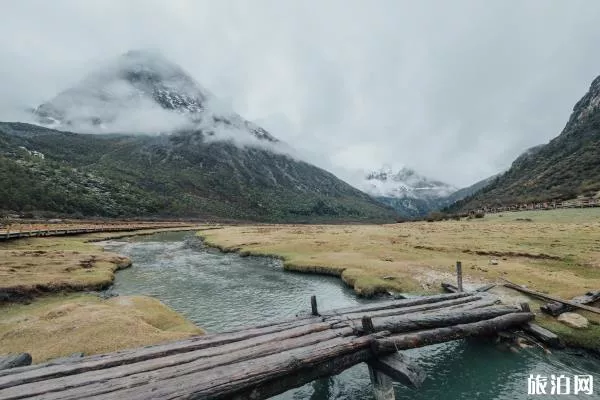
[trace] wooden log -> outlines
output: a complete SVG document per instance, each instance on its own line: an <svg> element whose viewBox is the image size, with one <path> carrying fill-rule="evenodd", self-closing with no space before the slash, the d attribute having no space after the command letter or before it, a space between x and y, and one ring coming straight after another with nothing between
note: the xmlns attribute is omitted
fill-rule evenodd
<svg viewBox="0 0 600 400"><path fill-rule="evenodd" d="M491 283L483 286L477 289L476 288L476 292L486 292L491 289L495 287L496 285L495 283Z"/></svg>
<svg viewBox="0 0 600 400"><path fill-rule="evenodd" d="M565 312L573 311L575 307L565 304L557 302L552 302L541 306L540 308L542 311L555 317ZM575 303L587 305L595 302L600 300L600 289L599 291L589 292L582 296L578 296L571 299L570 301Z"/></svg>
<svg viewBox="0 0 600 400"><path fill-rule="evenodd" d="M401 353L397 352L389 355L375 358L374 360L370 362L370 366L388 376L393 380L409 387L419 389L426 378L426 372L420 367L412 362L405 356Z"/></svg>
<svg viewBox="0 0 600 400"><path fill-rule="evenodd" d="M379 310L368 312L368 315L372 317L378 317L394 315L400 315L438 309L477 301L483 298L479 296L463 296L458 298L431 303L420 304L415 306ZM360 312L358 313L350 313L337 316L339 320L353 320L362 318L365 312ZM335 319L334 317L324 319L327 321Z"/></svg>
<svg viewBox="0 0 600 400"><path fill-rule="evenodd" d="M30 365L32 362L32 356L28 353L18 353L14 354L9 354L4 356L0 356L0 370L5 370L17 367L26 366Z"/></svg>
<svg viewBox="0 0 600 400"><path fill-rule="evenodd" d="M535 338L539 340L549 346L555 348L564 348L565 346L557 335L550 331L534 323L530 322L522 326L523 330Z"/></svg>
<svg viewBox="0 0 600 400"><path fill-rule="evenodd" d="M250 390L256 386L292 375L300 376L325 363L330 363L333 369L320 372L329 374L335 367L337 358L365 350L359 358L352 358L356 363L366 361L374 357L368 348L374 339L381 336L365 336L357 338L337 338L311 345L233 364L224 365L206 370L198 371L191 368L184 373L176 367L157 370L150 374L139 374L90 385L70 389L60 392L49 392L43 399L77 399L86 398L92 395L97 399L111 399L120 398L132 400L153 398L157 399L182 397L200 399L230 399L237 393ZM279 387L281 391L291 389ZM171 376L177 370L178 376ZM257 399L265 398L252 396Z"/></svg>
<svg viewBox="0 0 600 400"><path fill-rule="evenodd" d="M446 292L453 293L458 293L459 291L457 287L458 286L452 285L454 284L442 282L441 285L441 286Z"/></svg>
<svg viewBox="0 0 600 400"><path fill-rule="evenodd" d="M426 296L399 300L380 302L376 302L372 304L356 307L350 307L332 310L320 313L323 317L335 316L352 313L365 313L380 310L397 308L427 304L471 296L469 293L455 293L453 294L443 294L430 296Z"/></svg>
<svg viewBox="0 0 600 400"><path fill-rule="evenodd" d="M463 292L463 284L462 267L462 263L461 261L457 261L456 263L457 275L457 286L458 292Z"/></svg>
<svg viewBox="0 0 600 400"><path fill-rule="evenodd" d="M447 283L443 282L442 284L441 282L441 287L447 292L451 293L455 293L459 292L458 288L457 286L450 283ZM475 292L485 292L495 287L496 285L495 283L491 283L483 286L476 289Z"/></svg>
<svg viewBox="0 0 600 400"><path fill-rule="evenodd" d="M144 348L114 353L100 357L85 357L68 364L56 365L48 364L44 367L35 366L14 370L14 373L0 376L0 389L27 383L50 379L55 377L85 373L85 372L132 364L154 359L162 360L167 363L174 359L185 362L209 356L213 356L285 339L298 337L329 329L329 323L318 323L320 324L302 325L281 331L273 331L263 330L263 335L253 335L242 340L230 342L226 340L220 340L218 336L204 341L176 343L167 345ZM347 330L331 331L337 335L343 336L353 331ZM175 351L180 345L184 346L185 351ZM234 337L241 337L236 333Z"/></svg>
<svg viewBox="0 0 600 400"><path fill-rule="evenodd" d="M454 305L443 308L447 311L463 310L467 310L487 307L495 305L501 302L496 296L491 296L483 294L479 298L478 296L478 300L462 304ZM436 310L428 311L429 312L433 312Z"/></svg>
<svg viewBox="0 0 600 400"><path fill-rule="evenodd" d="M216 396L211 399L243 400L267 399L284 392L290 389L302 386L317 379L321 379L327 377L338 374L351 367L362 362L366 362L374 357L370 350L363 349L353 353L332 359L316 365L309 369L304 370L302 374L297 374L287 375L280 378L265 382L248 389L240 391L230 397L220 397Z"/></svg>
<svg viewBox="0 0 600 400"><path fill-rule="evenodd" d="M472 310L496 305L499 301L495 296L491 296L483 295L481 298L477 297L478 300L472 300L476 298L468 298L468 302L456 300L428 305L424 305L391 310L383 310L374 312L369 315L369 318L381 318L408 315L426 315L444 310L444 312L454 312ZM362 319L346 319L342 318L332 325L333 328L350 327L354 329L358 332L363 332L360 326L362 325ZM333 319L326 319L327 322L333 322ZM348 315L355 317L357 315Z"/></svg>
<svg viewBox="0 0 600 400"><path fill-rule="evenodd" d="M507 314L515 313L517 309L510 307L500 306L502 307L492 307L462 311L461 310L450 312L445 310L441 310L435 313L423 314L418 313L401 316L397 316L378 318L373 318L372 323L372 328L375 331L388 331L394 333L406 332L450 326L460 324L465 324L483 320L487 320Z"/></svg>
<svg viewBox="0 0 600 400"><path fill-rule="evenodd" d="M393 388L392 379L388 376L382 372L374 368L370 362L368 367L371 383L373 387L373 394L375 400L395 400L395 393Z"/></svg>
<svg viewBox="0 0 600 400"><path fill-rule="evenodd" d="M516 290L525 293L544 299L553 301L572 306L572 307L582 309L598 314L600 314L600 308L588 306L584 304L581 304L559 298L554 296L548 295L526 288L514 283L504 279L506 283L503 285Z"/></svg>
<svg viewBox="0 0 600 400"><path fill-rule="evenodd" d="M241 349L235 349L232 345L209 349L201 352L180 354L145 361L138 363L118 366L66 376L56 375L52 378L25 384L14 379L10 382L11 386L0 391L0 398L4 400L12 399L18 399L21 393L26 393L30 396L39 395L51 398L50 393L73 389L79 393L83 391L88 395L92 395L95 391L102 390L98 388L110 380L113 391L119 388L123 389L133 385L142 384L150 380L172 378L194 372L205 371L222 366L237 363L308 346L321 344L335 339L352 340L344 337L351 335L352 329L343 330L329 330L299 337L272 341Z"/></svg>
<svg viewBox="0 0 600 400"><path fill-rule="evenodd" d="M490 335L502 330L515 326L519 326L533 319L535 314L529 313L515 313L504 315L487 320L477 322L433 329L419 332L392 336L385 338L377 339L374 346L377 353L382 353L408 349L475 336Z"/></svg>

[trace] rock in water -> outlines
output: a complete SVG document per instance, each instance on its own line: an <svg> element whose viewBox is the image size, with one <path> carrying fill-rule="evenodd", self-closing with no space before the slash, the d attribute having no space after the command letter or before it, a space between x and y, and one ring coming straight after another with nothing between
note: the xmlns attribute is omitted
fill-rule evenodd
<svg viewBox="0 0 600 400"><path fill-rule="evenodd" d="M588 327L589 321L584 317L576 313L568 312L560 315L557 319L564 324L573 328L580 329L584 329Z"/></svg>
<svg viewBox="0 0 600 400"><path fill-rule="evenodd" d="M19 353L15 354L9 354L5 356L0 356L0 370L8 369L22 366L26 366L31 365L32 361L32 356L28 353Z"/></svg>

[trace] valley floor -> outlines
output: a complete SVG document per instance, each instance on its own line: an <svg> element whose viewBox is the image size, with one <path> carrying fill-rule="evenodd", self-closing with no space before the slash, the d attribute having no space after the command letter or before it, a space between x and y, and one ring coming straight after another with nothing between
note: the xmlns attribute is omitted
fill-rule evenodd
<svg viewBox="0 0 600 400"><path fill-rule="evenodd" d="M567 299L600 288L600 209L562 210L510 213L489 215L482 219L455 221L406 223L385 225L251 225L195 227L208 245L246 255L274 256L283 259L285 268L292 271L337 275L359 294L367 296L380 292L436 293L440 291L440 282L455 282L455 261L462 261L466 288L472 288L490 282L501 283L504 278L539 291ZM0 243L0 297L4 296L0 303L0 353L29 351L36 362L80 352L95 354L201 334L202 330L157 300L148 297L122 296L106 300L80 291L104 288L111 284L116 270L131 265L128 259L108 252L89 242L140 233L136 232L98 233L69 237L30 238ZM591 322L588 329L576 330L538 312L542 302L504 288L493 288L507 303L529 301L538 315L537 322L560 334L568 344L599 350L600 316L587 312L580 312ZM11 296L22 296L16 304ZM141 231L145 234L157 231Z"/></svg>
<svg viewBox="0 0 600 400"><path fill-rule="evenodd" d="M563 210L524 212L489 215L482 219L435 222L421 222L386 225L260 225L230 226L219 229L200 232L206 243L225 251L237 251L244 255L270 255L283 259L285 268L292 271L322 273L337 275L360 295L370 295L380 292L416 292L425 293L440 292L440 282L455 282L455 261L462 260L464 277L467 288L490 282L501 283L503 278L539 291L568 299L600 288L600 209L567 209ZM600 320L598 315L582 312L591 321L591 327L582 331L567 328L553 319L540 315L537 321L560 332L569 343L588 347L600 337ZM523 301L523 295L509 290L497 288L505 297ZM529 299L535 305L542 303Z"/></svg>

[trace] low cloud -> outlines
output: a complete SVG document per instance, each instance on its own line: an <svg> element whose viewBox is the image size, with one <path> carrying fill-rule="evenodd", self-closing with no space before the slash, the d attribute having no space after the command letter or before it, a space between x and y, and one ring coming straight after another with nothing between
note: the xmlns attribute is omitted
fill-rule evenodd
<svg viewBox="0 0 600 400"><path fill-rule="evenodd" d="M292 2L272 0L176 1L143 0L88 2L73 0L25 0L4 4L0 19L0 81L3 95L0 101L0 120L13 120L24 114L17 110L34 107L55 96L105 60L132 49L154 47L183 68L246 119L259 122L314 163L345 177L345 170L376 169L386 163L411 167L423 174L462 187L503 170L526 148L546 142L560 133L574 105L600 71L600 25L597 21L600 3L587 1L533 0L521 3L466 1L338 0ZM152 122L158 114L153 112L122 120L123 127L128 129L137 122Z"/></svg>

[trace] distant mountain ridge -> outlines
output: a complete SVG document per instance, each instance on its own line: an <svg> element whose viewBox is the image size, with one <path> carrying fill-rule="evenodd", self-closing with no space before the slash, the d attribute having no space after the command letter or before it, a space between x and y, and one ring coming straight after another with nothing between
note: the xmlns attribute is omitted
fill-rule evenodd
<svg viewBox="0 0 600 400"><path fill-rule="evenodd" d="M600 75L592 83L588 91L575 105L568 121L561 133L547 144L538 146L528 150L514 161L508 171L498 178L495 182L452 206L449 210L467 210L482 207L493 207L560 199L570 199L580 195L591 196L600 191Z"/></svg>
<svg viewBox="0 0 600 400"><path fill-rule="evenodd" d="M397 216L394 211L326 171L281 152L282 144L265 130L224 107L218 100L179 67L155 52L135 51L125 54L93 72L76 85L36 108L33 115L47 127L18 123L0 123L0 210L37 210L71 215L121 217L209 217L269 221L332 221L336 220L391 221Z"/></svg>

